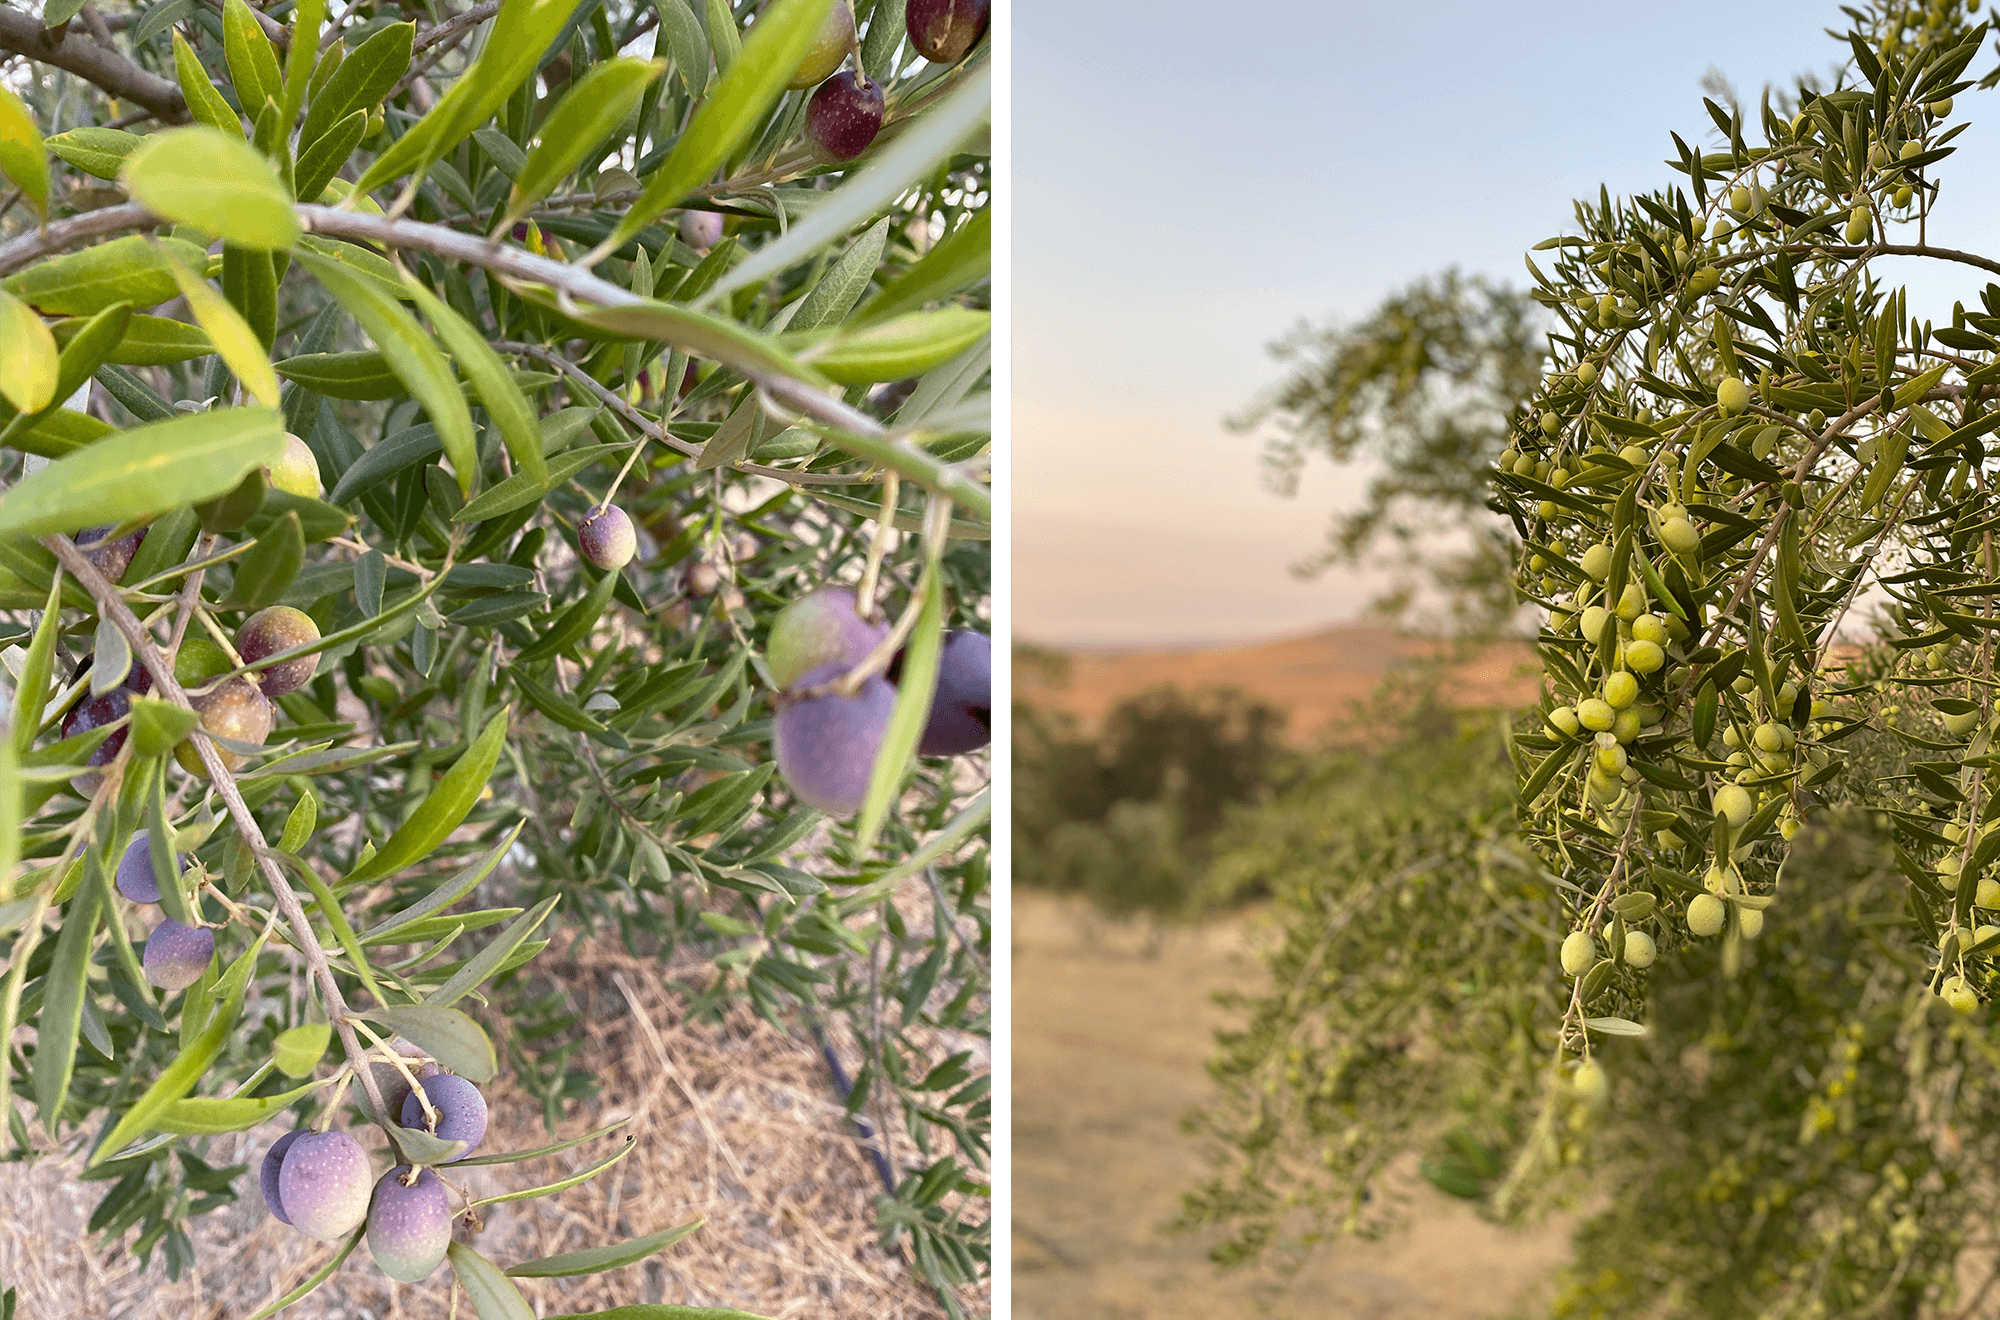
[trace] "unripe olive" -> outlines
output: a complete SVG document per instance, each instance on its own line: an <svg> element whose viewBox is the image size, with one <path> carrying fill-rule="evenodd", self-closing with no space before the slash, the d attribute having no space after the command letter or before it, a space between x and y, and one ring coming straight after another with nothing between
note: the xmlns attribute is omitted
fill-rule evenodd
<svg viewBox="0 0 2000 1320"><path fill-rule="evenodd" d="M1745 939L1756 939L1761 933L1764 923L1764 914L1761 910L1745 907L1739 907L1738 916L1740 931Z"/></svg>
<svg viewBox="0 0 2000 1320"><path fill-rule="evenodd" d="M1943 97L1928 104L1928 110L1935 117L1943 117L1949 115L1954 105L1954 99L1950 97ZM1977 9L1975 4L1972 8Z"/></svg>
<svg viewBox="0 0 2000 1320"><path fill-rule="evenodd" d="M845 58L854 41L856 28L851 0L834 0L808 50L787 86L795 91L813 87L829 77Z"/></svg>
<svg viewBox="0 0 2000 1320"><path fill-rule="evenodd" d="M1579 382L1586 387L1593 385L1598 378L1598 368L1594 362L1584 361L1577 365L1575 373Z"/></svg>
<svg viewBox="0 0 2000 1320"><path fill-rule="evenodd" d="M1644 674L1651 674L1663 667L1666 659L1664 649L1656 642L1636 638L1626 649L1625 662L1633 671Z"/></svg>
<svg viewBox="0 0 2000 1320"><path fill-rule="evenodd" d="M1610 746L1600 746L1596 751L1594 760L1597 768L1607 775L1622 774L1628 763L1628 755L1622 746L1613 741Z"/></svg>
<svg viewBox="0 0 2000 1320"><path fill-rule="evenodd" d="M1891 201L1893 206L1899 209L1908 207L1914 199L1914 191L1912 186L1908 184L1903 184L1896 187L1892 194Z"/></svg>
<svg viewBox="0 0 2000 1320"><path fill-rule="evenodd" d="M1696 896L1689 902L1687 910L1687 922L1690 932L1698 937L1706 938L1714 935L1721 930L1727 915L1725 902L1712 894L1705 893Z"/></svg>
<svg viewBox="0 0 2000 1320"><path fill-rule="evenodd" d="M1641 614L1645 613L1649 598L1644 588L1636 582L1629 582L1622 593L1616 608L1616 613L1621 620L1629 623L1635 621Z"/></svg>
<svg viewBox="0 0 2000 1320"><path fill-rule="evenodd" d="M1608 1098L1609 1088L1608 1077L1599 1063L1593 1059L1587 1059L1578 1068L1572 1078L1572 1088L1575 1098L1586 1107L1595 1108L1605 1103Z"/></svg>
<svg viewBox="0 0 2000 1320"><path fill-rule="evenodd" d="M1668 631L1665 623L1658 615L1651 613L1642 613L1632 620L1632 629L1634 640L1648 642L1663 646L1668 640Z"/></svg>
<svg viewBox="0 0 2000 1320"><path fill-rule="evenodd" d="M1583 638L1593 643L1598 640L1611 616L1601 605L1592 605L1585 608L1582 612L1580 623Z"/></svg>
<svg viewBox="0 0 2000 1320"><path fill-rule="evenodd" d="M1730 205L1732 209L1741 214L1748 214L1752 204L1752 197L1749 187L1738 185L1731 190L1730 197Z"/></svg>
<svg viewBox="0 0 2000 1320"><path fill-rule="evenodd" d="M1974 900L1974 905L1980 908L1990 910L2000 910L2000 880L1992 877L1982 877L1977 884Z"/></svg>
<svg viewBox="0 0 2000 1320"><path fill-rule="evenodd" d="M267 469L270 485L274 488L307 498L318 499L322 493L321 477L316 456L301 438L287 431L285 453Z"/></svg>
<svg viewBox="0 0 2000 1320"><path fill-rule="evenodd" d="M174 659L175 681L186 690L201 687L217 676L234 668L234 664L222 647L209 638L192 636L184 639Z"/></svg>
<svg viewBox="0 0 2000 1320"><path fill-rule="evenodd" d="M1540 429L1547 435L1553 436L1560 430L1560 419L1552 411L1544 411L1540 413L1539 422Z"/></svg>
<svg viewBox="0 0 2000 1320"><path fill-rule="evenodd" d="M1628 444L1619 451L1619 458L1633 467L1642 468L1648 463L1649 455L1645 449L1635 444Z"/></svg>
<svg viewBox="0 0 2000 1320"><path fill-rule="evenodd" d="M1643 727L1641 718L1636 708L1629 707L1616 712L1610 732L1619 743L1629 743L1637 736Z"/></svg>
<svg viewBox="0 0 2000 1320"><path fill-rule="evenodd" d="M1636 678L1628 671L1620 670L1609 674L1603 683L1602 694L1604 701L1615 711L1623 711L1635 703L1639 694L1639 686Z"/></svg>
<svg viewBox="0 0 2000 1320"><path fill-rule="evenodd" d="M618 506L599 505L588 512L578 525L578 544L583 557L595 567L606 571L620 569L634 558L637 548L636 532L628 515Z"/></svg>
<svg viewBox="0 0 2000 1320"><path fill-rule="evenodd" d="M1844 229L1845 240L1851 244L1857 244L1868 238L1872 230L1872 217L1865 206L1855 206Z"/></svg>
<svg viewBox="0 0 2000 1320"><path fill-rule="evenodd" d="M1690 292L1696 296L1705 296L1719 287L1721 276L1719 270L1711 266L1700 267L1689 277L1688 286Z"/></svg>
<svg viewBox="0 0 2000 1320"><path fill-rule="evenodd" d="M191 703L201 718L201 727L209 733L239 742L257 744L266 741L275 724L275 711L261 690L246 678L238 677L222 682L209 692L192 699ZM191 773L206 777L207 771L190 737L175 748L176 760ZM224 767L233 771L243 760L244 755L219 744L215 749Z"/></svg>
<svg viewBox="0 0 2000 1320"><path fill-rule="evenodd" d="M1732 681L1731 686L1736 693L1746 695L1753 691L1756 685L1754 677L1748 674L1744 674Z"/></svg>
<svg viewBox="0 0 2000 1320"><path fill-rule="evenodd" d="M1643 931L1632 930L1626 933L1624 948L1624 960L1628 965L1642 969L1650 967L1656 959L1657 953L1656 945L1651 935Z"/></svg>
<svg viewBox="0 0 2000 1320"><path fill-rule="evenodd" d="M1660 541L1673 553L1684 558L1691 556L1698 550L1701 540L1700 534L1687 518L1674 518L1663 521L1660 530Z"/></svg>
<svg viewBox="0 0 2000 1320"><path fill-rule="evenodd" d="M1588 698L1578 703L1576 710L1578 721L1585 729L1593 731L1605 731L1611 729L1618 713L1605 701L1598 698Z"/></svg>
<svg viewBox="0 0 2000 1320"><path fill-rule="evenodd" d="M1780 752L1786 749L1785 732L1782 726L1768 722L1759 726L1754 733L1753 738L1758 750L1771 753Z"/></svg>
<svg viewBox="0 0 2000 1320"><path fill-rule="evenodd" d="M1961 714L1942 714L1942 721L1947 731L1955 737L1962 737L1968 734L1982 722L1982 711L1975 710Z"/></svg>
<svg viewBox="0 0 2000 1320"><path fill-rule="evenodd" d="M1593 937L1587 931L1578 930L1570 932L1561 945L1560 960L1564 972L1572 978L1580 976L1592 966L1596 957L1596 949Z"/></svg>
<svg viewBox="0 0 2000 1320"><path fill-rule="evenodd" d="M1977 1011L1979 1004L1978 996L1962 977L1956 975L1945 978L1939 987L1938 996L1959 1015L1969 1015Z"/></svg>
<svg viewBox="0 0 2000 1320"><path fill-rule="evenodd" d="M1714 809L1716 814L1724 816L1732 826L1740 826L1747 822L1755 808L1754 800L1748 790L1737 784L1728 784L1716 790L1714 797Z"/></svg>
<svg viewBox="0 0 2000 1320"><path fill-rule="evenodd" d="M1612 546L1601 542L1592 545L1584 551L1578 562L1581 569L1592 581L1602 582L1610 572L1613 555Z"/></svg>
<svg viewBox="0 0 2000 1320"><path fill-rule="evenodd" d="M1740 415L1750 404L1750 391L1741 379L1734 376L1726 377L1718 384L1716 394L1718 406L1723 415L1728 416Z"/></svg>
<svg viewBox="0 0 2000 1320"><path fill-rule="evenodd" d="M254 614L239 629L233 642L245 664L253 664L270 656L319 641L321 635L318 626L310 616L292 606L270 606ZM308 654L256 671L252 676L265 695L274 697L297 689L311 680L317 668L318 655Z"/></svg>
<svg viewBox="0 0 2000 1320"><path fill-rule="evenodd" d="M1565 737L1575 737L1581 726L1576 709L1566 705L1554 708L1547 716L1547 723Z"/></svg>

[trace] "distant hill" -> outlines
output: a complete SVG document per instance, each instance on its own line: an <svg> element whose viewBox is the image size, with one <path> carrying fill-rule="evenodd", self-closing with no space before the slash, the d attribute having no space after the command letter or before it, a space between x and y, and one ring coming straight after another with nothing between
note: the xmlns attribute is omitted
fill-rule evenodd
<svg viewBox="0 0 2000 1320"><path fill-rule="evenodd" d="M1174 687L1189 693L1233 687L1290 713L1286 731L1294 742L1309 743L1339 734L1338 722L1351 718L1354 703L1365 700L1392 671L1436 662L1451 655L1448 645L1379 625L1357 624L1332 627L1307 636L1246 645L1129 651L1063 650L1017 646L1013 682L1017 699L1040 708L1068 712L1087 727L1094 727L1121 701L1158 687ZM1455 705L1475 709L1517 705L1534 699L1536 666L1527 643L1500 643L1450 665L1445 683Z"/></svg>

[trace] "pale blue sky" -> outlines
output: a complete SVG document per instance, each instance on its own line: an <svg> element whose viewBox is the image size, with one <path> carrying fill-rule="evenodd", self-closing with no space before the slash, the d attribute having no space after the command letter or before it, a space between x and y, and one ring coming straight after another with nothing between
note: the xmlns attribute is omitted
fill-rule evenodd
<svg viewBox="0 0 2000 1320"><path fill-rule="evenodd" d="M1297 583L1285 567L1318 545L1328 512L1360 479L1322 467L1292 501L1264 489L1255 438L1230 434L1220 423L1277 377L1262 347L1298 320L1362 316L1388 291L1452 263L1520 285L1524 250L1568 224L1576 195L1651 189L1669 181L1670 130L1690 139L1712 128L1700 102L1703 72L1718 68L1752 106L1764 83L1829 69L1841 50L1822 29L1843 19L1832 0L1679 0L1665 4L1267 3L1240 7L1188 0L1020 0L1014 7L1014 617L1019 635L1044 642L1123 643L1240 639L1297 633L1356 614L1376 585L1354 573ZM1977 120L2000 112L2000 98L1975 92L1960 100L1974 122L1940 172L1946 187L1931 241L1992 251L2000 212L2000 131ZM1912 311L1976 295L1970 271L1912 286ZM1991 44L1972 72L1992 67Z"/></svg>

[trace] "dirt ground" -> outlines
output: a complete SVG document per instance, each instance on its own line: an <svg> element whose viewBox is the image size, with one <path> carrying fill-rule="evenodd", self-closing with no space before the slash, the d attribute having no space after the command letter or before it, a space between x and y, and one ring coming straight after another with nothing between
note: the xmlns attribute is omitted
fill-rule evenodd
<svg viewBox="0 0 2000 1320"><path fill-rule="evenodd" d="M1209 998L1213 990L1257 985L1258 918L1236 918L1171 933L1154 953L1142 928L1108 926L1078 902L1016 888L1013 899L1014 1257L1011 1285L1015 1320L1226 1320L1241 1316L1311 1316L1334 1320L1477 1320L1530 1298L1566 1256L1566 1224L1556 1222L1530 1234L1509 1233L1480 1221L1464 1206L1420 1184L1409 1230L1385 1240L1322 1246L1290 1280L1248 1270L1221 1273L1205 1259L1206 1239L1161 1230L1204 1169L1197 1150L1179 1128L1180 1117L1207 1097L1211 1033L1227 1019Z"/></svg>
<svg viewBox="0 0 2000 1320"><path fill-rule="evenodd" d="M603 1083L597 1099L575 1105L559 1127L563 1138L629 1118L621 1132L535 1162L467 1169L451 1178L476 1197L553 1182L614 1153L627 1131L637 1139L633 1152L608 1174L551 1197L488 1206L481 1227L457 1235L502 1264L648 1234L701 1219L704 1229L640 1264L582 1278L520 1281L538 1316L648 1303L736 1308L775 1320L917 1319L943 1316L938 1299L915 1281L904 1255L881 1248L874 1223L877 1177L834 1096L824 1062L812 1043L781 1033L742 1010L706 1026L685 1020L686 1004L663 987L658 963L628 956L614 941L596 940L566 959L550 953L536 964L561 982L590 1031L580 1059ZM208 1157L213 1164L247 1163L236 1205L195 1220L196 1270L168 1283L159 1255L142 1271L119 1243L93 1243L82 1229L107 1184L74 1182L75 1160L0 1165L0 1288L16 1286L22 1320L241 1320L307 1276L333 1253L273 1220L257 1192L255 1167L288 1122L217 1140ZM413 1286L393 1283L374 1267L364 1244L319 1291L283 1314L303 1320L434 1320L472 1315L462 1296L453 1302L448 1268ZM539 1106L505 1086L496 1085L485 1150L531 1149L548 1143ZM971 1314L987 1310L986 1290L968 1288L960 1299ZM939 1041L938 1049L968 1048L962 1041Z"/></svg>

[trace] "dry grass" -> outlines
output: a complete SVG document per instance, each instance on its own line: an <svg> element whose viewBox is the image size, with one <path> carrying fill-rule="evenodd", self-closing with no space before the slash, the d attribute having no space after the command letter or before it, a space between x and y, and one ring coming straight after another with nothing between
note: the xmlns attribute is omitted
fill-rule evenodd
<svg viewBox="0 0 2000 1320"><path fill-rule="evenodd" d="M600 1078L602 1093L565 1116L559 1135L570 1136L631 1115L622 1132L533 1163L473 1168L454 1178L473 1197L555 1181L612 1153L629 1131L635 1151L606 1175L553 1197L487 1207L477 1229L460 1222L458 1237L502 1264L583 1248L703 1219L702 1231L642 1263L577 1279L520 1281L539 1317L647 1302L735 1308L778 1319L867 1316L899 1319L942 1315L938 1299L914 1280L905 1258L878 1245L872 1202L881 1189L866 1151L846 1126L817 1050L738 1009L713 1026L686 1022L686 1004L663 986L658 962L630 957L615 941L593 941L565 960L559 939L535 965L572 995L589 1035L575 1062ZM249 1163L237 1205L195 1221L198 1268L170 1284L158 1258L142 1271L118 1243L92 1244L82 1226L107 1185L74 1182L75 1161L0 1167L0 1283L19 1287L22 1320L88 1317L115 1320L220 1320L248 1315L315 1269L331 1252L270 1218L256 1190L254 1166L283 1127L275 1124L213 1143L212 1164ZM363 1245L325 1286L285 1315L318 1320L438 1320L450 1314L450 1271L413 1286L392 1283L375 1268ZM526 1149L549 1143L538 1105L506 1087L502 1074L484 1150ZM989 1310L985 1293L968 1291L960 1298L969 1313Z"/></svg>

